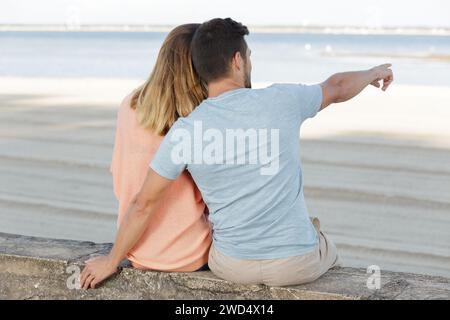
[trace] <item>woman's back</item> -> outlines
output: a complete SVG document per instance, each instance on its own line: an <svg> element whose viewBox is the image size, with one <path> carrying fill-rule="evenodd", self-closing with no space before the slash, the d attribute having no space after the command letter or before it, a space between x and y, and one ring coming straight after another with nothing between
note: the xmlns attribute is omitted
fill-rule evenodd
<svg viewBox="0 0 450 320"><path fill-rule="evenodd" d="M173 184L168 191L160 208L152 217L146 230L141 238L128 255L128 259L138 268L168 271L195 271L208 262L209 249L211 242L210 226L204 213L205 206L200 193L188 172L184 172ZM138 123L136 111L130 107L131 95L128 95L123 101L118 112L117 125L111 170L113 176L114 192L119 202L118 226L120 224L132 199L139 191L144 181L149 165L161 142L163 137L145 129Z"/></svg>

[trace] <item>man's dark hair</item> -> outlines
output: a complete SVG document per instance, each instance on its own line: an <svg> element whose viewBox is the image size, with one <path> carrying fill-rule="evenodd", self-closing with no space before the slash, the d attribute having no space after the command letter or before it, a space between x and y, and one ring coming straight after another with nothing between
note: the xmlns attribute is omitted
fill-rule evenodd
<svg viewBox="0 0 450 320"><path fill-rule="evenodd" d="M196 31L191 44L192 59L194 67L198 74L204 81L209 82L225 77L229 71L231 61L235 53L239 51L243 59L246 60L246 55L247 45L243 37L249 34L247 27L229 18L224 19L216 18L203 23Z"/></svg>

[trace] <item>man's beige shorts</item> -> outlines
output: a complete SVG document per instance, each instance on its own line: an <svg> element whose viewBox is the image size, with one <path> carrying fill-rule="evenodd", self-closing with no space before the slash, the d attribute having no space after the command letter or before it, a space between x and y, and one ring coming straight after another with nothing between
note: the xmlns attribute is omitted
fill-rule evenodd
<svg viewBox="0 0 450 320"><path fill-rule="evenodd" d="M227 256L219 252L212 244L209 254L209 266L212 272L219 277L236 283L249 284L265 284L271 286L280 286L300 284L311 282L317 279L331 268L339 264L338 259L337 250L335 246L331 241L320 229L320 224L317 218L313 218L312 221L319 235L319 243L315 250L304 255L277 259L251 260L242 260Z"/></svg>

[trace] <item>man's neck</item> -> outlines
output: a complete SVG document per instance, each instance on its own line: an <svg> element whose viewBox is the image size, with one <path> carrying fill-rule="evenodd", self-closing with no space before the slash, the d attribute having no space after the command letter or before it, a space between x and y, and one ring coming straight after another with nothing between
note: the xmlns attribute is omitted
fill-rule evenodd
<svg viewBox="0 0 450 320"><path fill-rule="evenodd" d="M216 97L226 92L234 90L241 88L244 88L244 85L232 79L226 78L228 79L224 79L217 81L208 83L208 97L213 98L211 97Z"/></svg>

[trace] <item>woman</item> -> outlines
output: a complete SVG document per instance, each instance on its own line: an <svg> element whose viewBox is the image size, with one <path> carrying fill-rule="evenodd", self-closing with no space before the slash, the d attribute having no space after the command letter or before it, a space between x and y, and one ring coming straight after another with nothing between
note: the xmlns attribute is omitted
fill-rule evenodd
<svg viewBox="0 0 450 320"><path fill-rule="evenodd" d="M190 44L193 35L199 24L185 24L177 27L169 33L161 48L154 68L148 80L139 88L123 100L118 113L117 126L111 171L113 176L114 192L119 202L118 227L122 222L133 198L139 191L143 183L148 166L164 136L177 119L188 115L207 95L206 88L195 72L191 61ZM205 214L206 207L198 190L188 172L185 172L175 181L166 194L162 205L152 217L142 236L126 256L135 268L150 270L189 272L205 268L211 243L210 227Z"/></svg>

